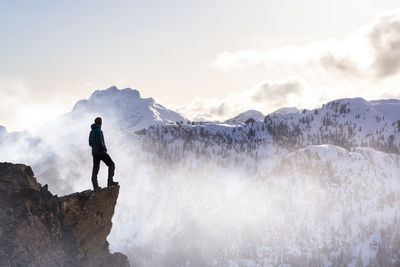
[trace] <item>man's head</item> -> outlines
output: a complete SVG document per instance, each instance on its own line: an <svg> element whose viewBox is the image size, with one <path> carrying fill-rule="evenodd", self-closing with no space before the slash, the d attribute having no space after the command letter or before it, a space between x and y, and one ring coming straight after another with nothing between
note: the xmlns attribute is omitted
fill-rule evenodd
<svg viewBox="0 0 400 267"><path fill-rule="evenodd" d="M102 126L102 121L101 117L97 117L94 121L95 123L96 124L100 126Z"/></svg>

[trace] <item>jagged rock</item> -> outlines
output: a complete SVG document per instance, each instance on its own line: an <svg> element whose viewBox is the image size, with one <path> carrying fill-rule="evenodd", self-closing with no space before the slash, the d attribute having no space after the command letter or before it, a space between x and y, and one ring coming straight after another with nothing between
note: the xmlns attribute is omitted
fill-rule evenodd
<svg viewBox="0 0 400 267"><path fill-rule="evenodd" d="M119 186L93 191L89 190L62 197L53 196L47 189L47 185L42 187L36 180L31 168L22 164L0 163L0 266L130 266L126 256L120 253L110 254L109 245L106 239L112 227L111 221L119 192Z"/></svg>

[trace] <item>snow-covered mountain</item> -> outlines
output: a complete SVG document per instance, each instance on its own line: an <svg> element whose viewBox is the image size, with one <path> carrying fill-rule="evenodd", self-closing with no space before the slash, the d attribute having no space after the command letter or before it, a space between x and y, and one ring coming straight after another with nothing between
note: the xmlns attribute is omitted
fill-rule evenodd
<svg viewBox="0 0 400 267"><path fill-rule="evenodd" d="M273 266L287 265L300 266L398 266L400 262L400 217L398 211L400 207L400 100L387 100L367 101L361 98L334 100L317 109L298 112L279 112L268 115L263 122L254 121L243 124L206 123L198 122L193 124L152 126L138 133L146 160L153 162L160 171L175 173L169 169L186 172L186 178L203 171L202 180L216 173L219 178L240 175L246 182L242 182L235 197L223 196L226 202L206 213L207 207L198 208L205 214L202 221L206 224L198 233L183 222L178 223L181 229L176 236L169 236L172 245L177 236L191 235L200 237L206 244L213 244L213 250L206 255L200 265ZM160 252L159 257L176 258L174 253L166 255ZM220 188L206 194L223 194ZM194 262L199 259L186 256L185 261ZM205 229L213 229L211 234Z"/></svg>
<svg viewBox="0 0 400 267"><path fill-rule="evenodd" d="M280 108L272 113L275 113L273 114L281 113L285 114L286 113L297 113L301 111L295 107L282 107L284 108Z"/></svg>
<svg viewBox="0 0 400 267"><path fill-rule="evenodd" d="M77 102L71 112L66 113L53 120L38 126L28 131L10 133L0 141L0 161L22 162L33 167L38 175L42 177L42 183L54 184L53 191L66 193L82 189L79 184L72 190L72 184L61 182L71 176L79 176L75 167L83 163L90 164L86 157L90 155L90 148L88 144L88 136L95 118L99 116L103 118L103 129L105 133L105 138L111 152L121 150L114 145L131 142L134 131L154 125L159 125L172 123L185 120L179 114L160 105L151 98L141 98L138 91L127 88L121 90L113 86L104 90L96 90L88 99L84 99Z"/></svg>
<svg viewBox="0 0 400 267"><path fill-rule="evenodd" d="M265 117L265 115L260 112L256 110L248 110L248 111L241 113L238 115L226 121L228 123L234 124L235 123L244 123L249 121L250 120L259 121L263 121Z"/></svg>
<svg viewBox="0 0 400 267"><path fill-rule="evenodd" d="M76 103L71 113L74 117L89 114L98 114L98 116L102 116L116 124L118 124L121 129L125 129L131 131L142 129L154 124L160 124L173 123L186 120L181 115L155 102L153 98L141 98L139 91L128 88L121 90L114 86L113 86L105 90L96 90L88 99L81 100Z"/></svg>
<svg viewBox="0 0 400 267"><path fill-rule="evenodd" d="M79 101L72 111L34 132L9 133L0 143L0 160L24 162L33 166L39 182L48 183L53 190L62 193L90 188L91 155L86 140L94 117L103 116L106 143L117 166L116 175L121 183L120 201L115 214L114 227L109 239L111 245L129 256L131 263L138 266L192 265L197 266L277 266L282 265L305 266L398 266L400 262L400 174L400 99L368 101L361 98L339 99L312 110L282 109L266 116L255 111L247 111L224 123L204 122L181 123L184 118L154 102L151 98L143 99L137 90L112 88L95 92L86 100Z"/></svg>
<svg viewBox="0 0 400 267"><path fill-rule="evenodd" d="M324 105L321 109L305 110L298 114L272 114L266 117L265 122L266 127L274 142L283 146L296 148L311 144L332 144L347 148L358 146L367 146L382 151L399 153L400 149L400 138L399 134L400 128L400 100L395 99L387 100L367 101L361 98L356 98L352 99L342 99L330 102Z"/></svg>
<svg viewBox="0 0 400 267"><path fill-rule="evenodd" d="M312 145L329 144L336 145L348 149L355 147L370 147L377 150L392 153L400 153L400 100L387 100L367 101L361 98L343 99L330 102L315 110L304 110L300 113L273 113L266 116L263 122L254 122L243 125L234 125L215 123L197 123L193 125L174 125L152 126L147 129L147 137L151 140L152 146L165 145L174 147L173 151L183 156L190 148L199 149L207 154L210 147L215 146L235 155L239 150L243 152L243 145L252 147L252 151L260 150L265 152L265 147L270 146L288 151ZM169 140L167 144L153 141L162 140ZM270 152L276 153L272 149Z"/></svg>
<svg viewBox="0 0 400 267"><path fill-rule="evenodd" d="M257 247L260 256L252 260L257 263L266 261L272 265L289 264L295 266L396 266L400 263L400 224L398 210L400 206L399 198L400 188L399 170L400 156L381 152L368 148L354 148L351 152L337 146L329 145L311 145L287 154L282 159L271 171L264 176L266 194L269 194L269 216L280 219L266 219L264 237ZM279 252L267 255L266 251Z"/></svg>

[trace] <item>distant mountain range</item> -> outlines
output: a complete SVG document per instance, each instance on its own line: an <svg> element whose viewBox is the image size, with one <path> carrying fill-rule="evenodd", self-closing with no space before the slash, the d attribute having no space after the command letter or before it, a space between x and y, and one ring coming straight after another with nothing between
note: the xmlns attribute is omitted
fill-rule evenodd
<svg viewBox="0 0 400 267"><path fill-rule="evenodd" d="M189 172L200 172L205 165L210 173L226 170L232 175L241 174L258 186L252 194L257 195L257 202L250 205L247 210L257 210L250 216L255 216L253 229L247 232L233 231L227 233L234 241L226 246L238 248L230 254L224 254L226 247L221 248L223 256L238 265L261 266L265 265L320 266L348 265L353 266L398 266L400 262L400 217L398 213L400 196L400 99L368 101L361 98L333 100L314 110L282 110L268 115L263 119L248 120L252 117L245 113L231 123L197 122L193 124L175 125L154 125L139 133L143 150L148 155L147 159L164 170L168 168L185 169ZM224 217L230 205L213 212L210 219ZM237 204L237 209L250 200L244 192L242 198ZM234 223L239 228L248 226L239 220ZM224 235L224 231L220 229L219 234Z"/></svg>
<svg viewBox="0 0 400 267"><path fill-rule="evenodd" d="M135 237L119 236L118 242L126 244L134 243L139 245L124 248L132 263L141 256L151 266L151 259L174 258L179 266L197 260L203 264L223 265L227 262L234 265L343 265L397 266L400 262L400 217L398 213L400 206L400 99L367 101L361 98L348 98L331 101L316 109L283 108L265 116L259 111L249 110L223 122L190 122L177 113L162 106L150 98L141 98L138 90L110 88L96 91L86 100L79 100L71 111L31 132L7 133L4 127L0 127L0 161L22 162L33 166L41 183L48 183L54 192L69 192L90 186L90 151L87 141L90 125L97 116L103 117L105 137L111 154L119 160L119 174L129 173L130 178L142 168L149 167L139 175L150 175L141 186L151 193L143 197L143 203L129 203L129 196L136 188L122 176L121 198L128 212L130 205L137 205L146 216L138 225L153 225L159 232L151 230L143 237L141 232L135 232ZM163 232L162 225L156 226L146 219L153 216L154 203L167 203L176 196L163 189L165 184L160 185L155 193L151 181L164 181L168 176L177 177L181 172L190 181L197 172L213 187L224 181L206 180L217 174L239 175L256 184L254 193L260 206L257 213L252 214L252 205L245 210L251 214L235 224L238 228L227 233L208 224L216 218L223 221L234 213L228 204L209 209L192 207L189 213L211 216L203 228L193 228L193 221L169 221L178 231ZM211 241L215 235L228 236L231 243L225 243L208 254L198 255L194 246L183 257L178 250L154 250L150 258L147 254L139 255L140 246L151 246L142 241L158 243L160 237L173 248L182 237L194 235L204 238L209 234ZM239 230L258 222L257 234L251 237L251 231ZM181 186L191 182L172 180ZM196 205L203 202L191 195ZM259 218L255 222L246 220L252 216Z"/></svg>
<svg viewBox="0 0 400 267"><path fill-rule="evenodd" d="M329 102L321 107L313 110L304 110L300 112L275 112L268 115L263 119L262 114L255 111L245 112L226 122L231 123L243 123L235 126L221 123L207 123L197 122L193 125L165 125L151 126L147 131L147 135L153 140L158 138L165 139L167 136L156 134L162 132L174 136L176 140L203 140L205 136L209 136L208 142L232 146L232 142L240 144L243 142L255 144L256 147L263 146L270 144L290 151L310 145L329 144L335 145L349 149L353 147L363 146L390 153L400 153L400 99L368 101L361 98L341 99ZM242 124L250 119L254 119L251 123ZM178 141L183 150L184 143ZM173 139L168 144L173 146Z"/></svg>
<svg viewBox="0 0 400 267"><path fill-rule="evenodd" d="M83 117L91 120L92 117L102 116L105 121L111 123L113 127L117 126L119 130L124 130L132 132L138 130L143 129L155 124L159 125L180 122L187 122L185 118L176 112L165 107L158 103L152 98L141 98L139 91L128 88L122 89L118 89L116 85L104 90L97 90L87 99L79 100L74 106L71 112L63 114L55 120L48 122L49 125L60 125L70 120L75 121L82 121ZM247 110L230 119L225 122L233 124L244 123L250 119L257 121L263 121L266 116L259 111L255 110ZM298 112L297 108L281 108L273 113L293 113ZM0 126L0 140L8 134L5 126ZM47 128L46 125L41 125L33 131L39 131Z"/></svg>
<svg viewBox="0 0 400 267"><path fill-rule="evenodd" d="M341 99L324 104L321 108L310 110L299 110L295 108L282 108L266 116L259 111L251 110L242 113L224 122L190 122L176 112L172 111L157 103L151 98L142 98L137 90L127 88L121 90L113 86L105 90L97 90L88 98L77 102L72 111L31 131L7 133L5 127L0 127L0 161L17 161L32 165L40 173L45 172L49 167L87 151L87 136L94 118L98 116L103 117L106 140L115 143L134 142L135 144L126 147L134 147L138 144L154 158L178 162L184 158L191 159L191 154L196 154L198 159L203 156L214 159L214 163L223 163L235 162L236 166L253 165L259 168L270 168L271 164L286 153L312 145L321 145L330 144L350 150L356 147L368 147L378 151L400 154L400 99L368 101L361 98ZM261 166L253 158L276 158ZM44 151L50 151L41 157L31 157L32 153L40 154Z"/></svg>
<svg viewBox="0 0 400 267"><path fill-rule="evenodd" d="M257 163L243 159L241 151L247 151L247 156L276 157L276 149L291 151L311 145L329 144L349 149L356 147L368 147L388 153L400 153L400 99L368 101L361 98L341 99L324 104L321 108L310 110L299 110L295 108L282 108L266 116L259 111L251 110L242 113L224 122L189 122L183 116L157 103L151 98L141 98L140 93L129 88L121 90L113 86L105 90L97 90L87 99L78 101L71 112L62 115L58 118L43 125L32 131L16 132L7 133L5 127L0 127L0 161L20 161L31 165L40 170L49 168L44 162L58 162L87 150L87 136L94 118L98 116L103 117L106 138L110 141L112 137L117 142L136 141L148 151L153 151L152 157L172 159L182 159L189 153L196 153L199 157L203 154L216 158L215 162L221 162L220 155L211 151L222 151L226 154L232 154L232 157L224 157L225 162L235 159L242 163L257 165ZM33 151L52 151L41 158L32 158L29 153ZM242 148L245 143L248 149ZM158 153L165 150L167 153ZM175 155L169 155L173 151Z"/></svg>

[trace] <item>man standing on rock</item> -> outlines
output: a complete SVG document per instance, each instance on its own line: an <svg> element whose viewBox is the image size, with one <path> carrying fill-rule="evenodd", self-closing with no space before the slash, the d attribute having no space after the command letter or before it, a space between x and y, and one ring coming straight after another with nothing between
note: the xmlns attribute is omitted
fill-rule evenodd
<svg viewBox="0 0 400 267"><path fill-rule="evenodd" d="M91 126L91 131L89 137L89 144L92 148L93 161L92 180L94 191L102 188L98 186L97 176L99 171L100 165L100 161L103 161L108 167L108 181L107 183L108 187L118 185L118 182L113 181L114 172L115 168L115 165L111 158L107 152L107 149L105 145L103 133L101 129L102 123L102 119L99 117L97 117L94 122Z"/></svg>

